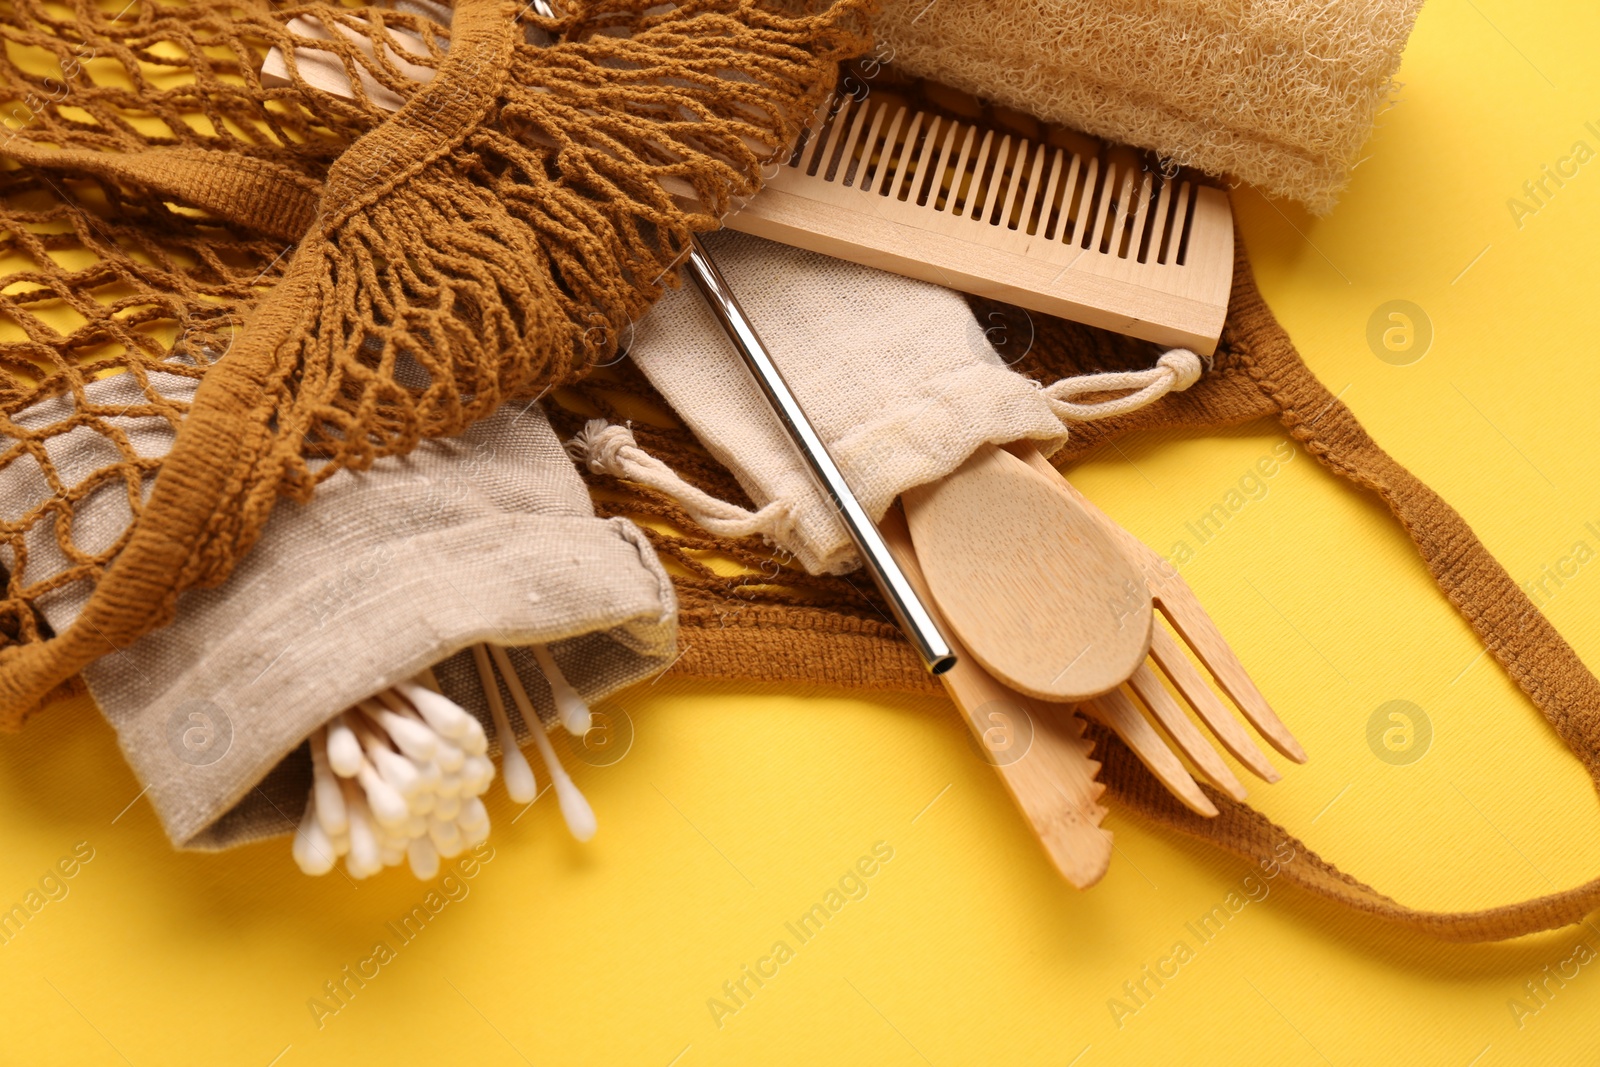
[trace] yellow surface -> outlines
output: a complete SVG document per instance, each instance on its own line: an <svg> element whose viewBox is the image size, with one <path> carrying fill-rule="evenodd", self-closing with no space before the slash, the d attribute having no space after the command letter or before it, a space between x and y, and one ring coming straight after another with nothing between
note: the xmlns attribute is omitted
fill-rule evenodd
<svg viewBox="0 0 1600 1067"><path fill-rule="evenodd" d="M638 727L633 750L610 768L574 767L601 820L601 837L584 849L566 839L548 796L523 815L493 803L493 858L404 946L386 925L425 900L427 888L398 875L361 884L298 875L281 841L214 857L171 853L106 727L84 706L59 709L0 746L0 903L20 900L81 841L92 855L0 952L0 1062L96 1064L678 1064L1102 1064L1187 1063L1493 1065L1600 1062L1600 929L1592 926L1503 946L1447 946L1380 932L1272 881L1207 944L1185 926L1245 886L1248 867L1113 814L1118 853L1104 883L1082 894L1060 883L946 705L937 700L681 685L668 678L616 700ZM1562 564L1578 541L1600 550L1594 331L1600 162L1588 162L1536 211L1515 219L1506 202L1581 141L1600 151L1600 16L1591 5L1437 0L1423 14L1403 69L1404 103L1385 116L1342 207L1320 222L1242 192L1238 206L1266 293L1313 368L1390 450L1459 508L1519 581L1565 566L1547 611L1582 655L1600 665L1600 562ZM1600 806L1578 765L1446 606L1388 515L1300 454L1184 570L1313 759L1252 799L1330 858L1403 901L1442 908L1492 905L1600 874ZM1283 437L1265 423L1215 438L1133 441L1082 466L1075 479L1096 501L1164 552ZM1369 316L1396 298L1424 308L1435 334L1425 358L1405 367L1379 361L1365 341ZM1371 712L1395 698L1421 706L1434 732L1425 756L1405 766L1379 760L1366 739ZM820 933L803 945L785 929L880 841L894 854ZM319 1027L307 1003L382 940L393 956ZM707 1003L784 940L794 954L720 1027ZM1193 957L1136 1009L1123 988L1183 941ZM1571 978L1533 1002L1523 984L1563 965Z"/></svg>

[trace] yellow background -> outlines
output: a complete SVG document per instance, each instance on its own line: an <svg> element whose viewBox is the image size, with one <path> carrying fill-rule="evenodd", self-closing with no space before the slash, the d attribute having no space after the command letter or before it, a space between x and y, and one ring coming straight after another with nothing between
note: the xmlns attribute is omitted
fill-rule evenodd
<svg viewBox="0 0 1600 1067"><path fill-rule="evenodd" d="M1277 883L1203 947L1184 927L1240 886L1247 866L1112 813L1118 852L1103 884L1080 894L1061 883L942 700L678 683L670 677L616 699L638 728L630 754L606 769L569 762L600 817L601 835L587 848L569 841L548 796L517 819L496 789L492 859L429 927L319 1029L306 1003L426 893L410 876L308 880L294 869L282 840L215 856L172 853L106 727L86 704L58 708L0 747L0 905L19 898L79 841L95 856L0 954L0 1062L111 1064L533 1063L703 1067L715 1064L1144 1064L1166 1056L1192 1063L1493 1065L1600 1062L1600 967L1591 962L1519 1027L1507 1004L1530 978L1600 940L1594 925L1500 946L1447 946L1374 928ZM1423 13L1402 69L1403 103L1383 117L1342 206L1323 221L1241 190L1236 202L1264 290L1310 365L1388 449L1459 508L1517 580L1530 580L1600 530L1595 324L1600 161L1590 162L1519 228L1506 202L1580 140L1600 146L1600 15L1591 4L1524 5L1502 0L1435 0ZM1251 799L1341 866L1408 904L1460 909L1522 898L1600 875L1600 805L1578 764L1445 604L1388 514L1301 454L1186 567L1186 574L1313 759ZM1114 516L1163 552L1283 436L1264 423L1218 437L1139 439L1081 465L1074 480ZM706 1004L878 840L895 852L853 902L719 1029ZM1425 358L1405 367L1379 361L1366 343L1368 317L1394 298L1420 305L1435 331ZM1377 759L1365 736L1370 713L1393 698L1419 704L1434 728L1426 755L1399 767ZM1600 665L1600 561L1563 585L1546 610L1580 654ZM1181 939L1196 956L1120 1027L1106 1004Z"/></svg>

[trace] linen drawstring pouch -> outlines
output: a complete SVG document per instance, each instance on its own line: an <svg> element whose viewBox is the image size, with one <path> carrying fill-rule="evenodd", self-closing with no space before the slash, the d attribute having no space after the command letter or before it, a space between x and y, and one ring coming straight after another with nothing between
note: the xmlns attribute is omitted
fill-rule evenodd
<svg viewBox="0 0 1600 1067"><path fill-rule="evenodd" d="M1127 432L1152 427L1218 428L1275 416L1308 453L1359 488L1377 494L1410 536L1442 591L1600 784L1600 683L1451 507L1374 443L1349 411L1303 364L1255 286L1240 239L1229 316L1212 367L1180 392L1176 368L1158 368L1159 351L1148 343L1037 315L1032 346L1014 369L1043 384L1040 394L1080 391L1085 379L1171 394L1141 407L1077 424L1054 458L1066 462ZM873 406L909 391L882 383L936 379L963 356L927 354L934 343L960 340L968 327L903 297L900 280L878 277L841 315L836 301L848 267L730 238L715 245L731 282L806 409L828 410L824 439L845 442L860 428L895 423L894 411ZM680 581L682 654L673 671L688 675L937 691L872 594L850 575L814 576L794 563L759 571L759 580L719 579L705 567ZM810 514L800 483L768 473L791 463L785 440L751 425L724 431L726 412L742 423L746 399L695 390L651 344L653 326L642 327L638 364L674 403L715 403L717 410L677 409L687 425L717 427L705 449L727 460L731 473L700 462L687 434L661 427L636 427L641 447L628 444L618 427L561 419L615 510L651 515L689 530L695 515L729 519L705 498L734 498L747 522L783 501L787 514ZM1292 883L1378 920L1454 941L1493 941L1577 923L1600 904L1600 879L1534 899L1468 913L1413 909L1348 876L1253 808L1202 785L1221 814L1208 820L1180 805L1109 730L1089 725L1108 803L1258 863ZM709 548L759 566L756 539L656 529L650 537L664 553L683 560ZM663 330L688 346L681 353L708 375L719 343L710 327L692 329L693 311L663 302ZM903 469L872 459L859 477L850 462L872 449L838 454L846 476L869 485L886 469L939 470L921 456ZM722 389L754 393L755 385L734 372L739 358L722 342ZM799 553L811 540L759 522L751 527ZM979 324L1007 314L1003 306L976 300ZM831 540L824 532L810 545L811 558L823 558ZM620 387L648 399L649 387L637 381ZM873 499L880 504L895 483L879 481ZM603 405L603 393L586 387L579 394ZM898 343L904 337L929 339L926 347ZM998 405L1018 404L1015 398L996 390ZM785 284L763 285L769 274Z"/></svg>
<svg viewBox="0 0 1600 1067"><path fill-rule="evenodd" d="M587 492L538 405L510 404L455 438L425 441L407 455L382 458L366 471L341 470L308 502L282 504L254 549L220 587L183 593L176 622L90 664L83 676L173 842L182 847L218 848L292 829L305 803L311 771L304 739L328 719L361 699L434 666L443 692L493 726L466 647L482 641L513 647L512 661L545 723L555 718L548 685L534 663L515 646L546 643L568 682L590 702L663 669L674 655L675 603L670 582L638 528L624 518L596 519ZM126 498L99 493L75 511L72 537L80 544L98 545L117 537L128 522ZM85 477L105 458L101 435L80 429L50 439L52 468L69 483ZM159 461L176 436L166 421L123 415L106 419L144 460ZM0 471L0 514L14 515L37 505L49 490L15 464ZM81 583L61 587L39 601L45 623L64 631L81 612L88 592ZM130 376L122 375L88 384L85 395L101 409L140 404L142 393ZM71 565L53 541L37 534L27 541L32 565L42 580ZM58 420L69 401L59 397L17 416L27 426ZM539 724L516 721L522 740Z"/></svg>
<svg viewBox="0 0 1600 1067"><path fill-rule="evenodd" d="M1181 350L1163 356L1149 372L1108 380L1064 382L1047 389L1008 369L990 338L1000 338L973 318L962 295L947 289L746 235L724 232L703 238L836 461L847 473L858 500L877 520L902 491L950 474L981 444L1033 439L1047 455L1067 440L1065 421L1092 417L1102 409L1070 400L1077 392L1132 388L1145 403L1195 380L1201 359ZM570 446L594 470L650 486L673 497L702 528L724 536L760 535L812 573L839 573L860 566L852 543L832 504L819 492L802 461L697 292L670 291L630 333L629 356L711 454L731 470L756 507L751 511L705 495L639 447L628 427L595 421Z"/></svg>
<svg viewBox="0 0 1600 1067"><path fill-rule="evenodd" d="M337 474L463 431L511 398L530 398L613 357L617 331L659 296L688 240L757 189L761 162L789 144L835 80L838 59L866 51L862 0L715 0L671 7L648 0L574 0L553 20L503 0L458 0L447 33L429 17L378 8L220 0L173 5L142 0L118 10L20 0L0 13L0 101L9 101L0 147L0 224L10 268L0 310L0 467L48 484L48 498L0 524L0 726L13 728L77 672L173 619L182 592L219 585L259 539L280 496L303 502ZM73 542L76 511L99 495L122 497L129 511L125 528L90 545ZM96 468L71 483L54 470L53 441L72 432L100 437ZM177 434L158 461L137 454L113 421L122 416L165 421ZM319 89L299 64L302 52L342 68L354 100ZM54 540L71 565L41 578L27 548L37 539ZM87 386L123 374L140 395L107 408ZM59 628L46 619L40 601L70 594L82 603ZM270 84L259 72L274 50L287 66ZM157 384L170 376L196 382L191 398ZM664 179L694 191L687 208L663 190ZM25 422L27 411L52 411L52 422Z"/></svg>

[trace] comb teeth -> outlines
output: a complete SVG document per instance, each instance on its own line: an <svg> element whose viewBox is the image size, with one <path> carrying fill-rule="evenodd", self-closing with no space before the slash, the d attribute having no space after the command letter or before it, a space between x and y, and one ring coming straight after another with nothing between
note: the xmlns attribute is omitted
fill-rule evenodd
<svg viewBox="0 0 1600 1067"><path fill-rule="evenodd" d="M731 228L825 254L1204 354L1214 351L1226 312L1233 267L1232 218L1225 193L1192 181L1153 173L1123 152L1079 152L874 96L835 96L823 105L761 194L723 221Z"/></svg>
<svg viewBox="0 0 1600 1067"><path fill-rule="evenodd" d="M954 217L1140 263L1185 265L1186 239L1197 204L1197 187L1190 181L1175 182L1148 170L1119 166L1104 153L1087 158L1067 149L977 127L970 123L874 99L834 96L822 107L786 161L791 170L839 187L852 188Z"/></svg>

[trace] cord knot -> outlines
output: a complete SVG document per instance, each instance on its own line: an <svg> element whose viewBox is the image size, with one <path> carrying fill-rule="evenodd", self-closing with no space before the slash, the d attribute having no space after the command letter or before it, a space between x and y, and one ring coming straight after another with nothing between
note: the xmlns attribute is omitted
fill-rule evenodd
<svg viewBox="0 0 1600 1067"><path fill-rule="evenodd" d="M620 475L623 468L620 453L625 448L637 448L637 442L629 426L609 423L601 419L592 419L587 421L583 429L566 443L566 450L573 460L594 473Z"/></svg>
<svg viewBox="0 0 1600 1067"><path fill-rule="evenodd" d="M1174 348L1162 354L1156 366L1166 368L1174 375L1169 391L1183 391L1199 381L1206 367L1200 356L1185 348Z"/></svg>

